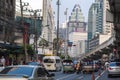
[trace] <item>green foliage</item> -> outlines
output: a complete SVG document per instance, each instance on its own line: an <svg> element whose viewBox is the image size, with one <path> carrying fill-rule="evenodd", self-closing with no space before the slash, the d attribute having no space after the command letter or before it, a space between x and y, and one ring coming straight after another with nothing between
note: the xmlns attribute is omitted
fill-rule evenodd
<svg viewBox="0 0 120 80"><path fill-rule="evenodd" d="M56 37L53 41L53 49L56 50L57 46L57 39Z"/></svg>
<svg viewBox="0 0 120 80"><path fill-rule="evenodd" d="M48 47L49 46L49 42L47 40L43 39L41 39L39 43L39 46L43 46Z"/></svg>
<svg viewBox="0 0 120 80"><path fill-rule="evenodd" d="M68 54L67 59L72 59Z"/></svg>
<svg viewBox="0 0 120 80"><path fill-rule="evenodd" d="M28 54L34 54L35 53L33 47L32 49L32 45L27 45L27 50Z"/></svg>
<svg viewBox="0 0 120 80"><path fill-rule="evenodd" d="M27 53L30 54L34 54L35 53L33 47L32 49L32 45L27 44L26 47L27 49ZM23 45L22 44L22 48L18 49L22 52L20 53L25 53L25 46Z"/></svg>
<svg viewBox="0 0 120 80"><path fill-rule="evenodd" d="M61 59L65 59L65 56L61 54L60 57Z"/></svg>

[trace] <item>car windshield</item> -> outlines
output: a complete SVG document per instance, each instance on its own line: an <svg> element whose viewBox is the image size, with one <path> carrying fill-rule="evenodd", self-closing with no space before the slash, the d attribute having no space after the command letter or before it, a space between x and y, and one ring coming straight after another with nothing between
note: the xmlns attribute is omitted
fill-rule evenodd
<svg viewBox="0 0 120 80"><path fill-rule="evenodd" d="M29 77L32 76L33 68L34 67L7 67L1 71L0 74L4 74L17 75L24 75Z"/></svg>
<svg viewBox="0 0 120 80"><path fill-rule="evenodd" d="M73 65L73 61L71 60L64 60L63 63L63 65Z"/></svg>
<svg viewBox="0 0 120 80"><path fill-rule="evenodd" d="M56 59L56 63L60 63L60 59Z"/></svg>
<svg viewBox="0 0 120 80"><path fill-rule="evenodd" d="M84 65L93 65L93 62L84 62Z"/></svg>
<svg viewBox="0 0 120 80"><path fill-rule="evenodd" d="M54 63L54 59L44 59L44 63Z"/></svg>
<svg viewBox="0 0 120 80"><path fill-rule="evenodd" d="M31 65L39 65L39 63L37 62L29 62L26 64Z"/></svg>
<svg viewBox="0 0 120 80"><path fill-rule="evenodd" d="M112 62L114 63L110 63L110 66L120 66L120 62Z"/></svg>

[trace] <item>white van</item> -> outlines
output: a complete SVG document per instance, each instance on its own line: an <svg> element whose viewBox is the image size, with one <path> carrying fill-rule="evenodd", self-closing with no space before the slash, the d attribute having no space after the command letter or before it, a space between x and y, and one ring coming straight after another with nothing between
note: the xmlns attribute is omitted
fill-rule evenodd
<svg viewBox="0 0 120 80"><path fill-rule="evenodd" d="M43 57L43 64L46 69L51 71L55 70L53 71L61 71L62 67L62 65L61 60L59 56L47 56Z"/></svg>

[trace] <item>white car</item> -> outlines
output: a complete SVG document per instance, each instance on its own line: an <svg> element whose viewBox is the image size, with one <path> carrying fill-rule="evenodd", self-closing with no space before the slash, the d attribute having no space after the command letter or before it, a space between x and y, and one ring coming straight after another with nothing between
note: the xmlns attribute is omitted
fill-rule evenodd
<svg viewBox="0 0 120 80"><path fill-rule="evenodd" d="M25 65L18 65L14 66L9 66L4 68L0 73L0 80L54 80L54 74L49 74L49 72L44 68L40 66Z"/></svg>
<svg viewBox="0 0 120 80"><path fill-rule="evenodd" d="M108 77L111 77L116 75L120 76L120 62L110 62L109 66L108 67Z"/></svg>
<svg viewBox="0 0 120 80"><path fill-rule="evenodd" d="M4 77L0 78L0 80L29 80L25 78L18 78L16 77L17 78L12 77L14 78L8 78L10 77L6 78L8 77Z"/></svg>

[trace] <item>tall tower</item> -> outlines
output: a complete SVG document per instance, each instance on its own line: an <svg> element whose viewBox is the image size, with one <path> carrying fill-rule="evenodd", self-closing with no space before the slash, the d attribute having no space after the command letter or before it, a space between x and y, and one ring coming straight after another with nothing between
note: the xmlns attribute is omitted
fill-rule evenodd
<svg viewBox="0 0 120 80"><path fill-rule="evenodd" d="M84 17L79 4L76 4L73 9L71 13L71 17L70 15L68 25L69 29L68 27L68 33L76 31L78 32L82 32L86 31L86 25Z"/></svg>
<svg viewBox="0 0 120 80"><path fill-rule="evenodd" d="M107 9L111 8L110 7L108 1L109 0L95 0L95 3L92 4L89 10L88 21L88 45L89 43L89 41L93 39L96 35L100 34L109 35L111 36L112 32L112 30L113 24L108 22L107 23L106 16ZM89 49L89 45L88 46Z"/></svg>
<svg viewBox="0 0 120 80"><path fill-rule="evenodd" d="M103 23L103 34L112 35L113 27L113 23L107 22L106 18L107 14L106 15L107 9L110 10L110 8L108 0L103 0L103 21L102 19Z"/></svg>
<svg viewBox="0 0 120 80"><path fill-rule="evenodd" d="M54 24L55 26L54 20L54 16L53 9L51 5L52 5L52 0L43 0L43 12L42 10L43 14L43 24L42 35L41 36L46 40L50 42L54 41L53 40L54 31L53 33L54 30Z"/></svg>
<svg viewBox="0 0 120 80"><path fill-rule="evenodd" d="M86 25L85 19L83 15L82 11L79 4L76 4L73 9L71 13L71 16L69 17L68 26L68 35L69 39L68 46L70 41L71 42L73 43L72 46L71 45L68 49L68 52L71 57L76 57L80 56L86 52L86 42L87 38Z"/></svg>
<svg viewBox="0 0 120 80"><path fill-rule="evenodd" d="M88 17L88 41L92 39L96 34L97 33L102 33L103 29L102 31L103 26L102 28L103 24L102 26L103 13L102 15L103 12L102 7L103 9L102 2L100 0L96 0L96 2L92 4L89 10Z"/></svg>

